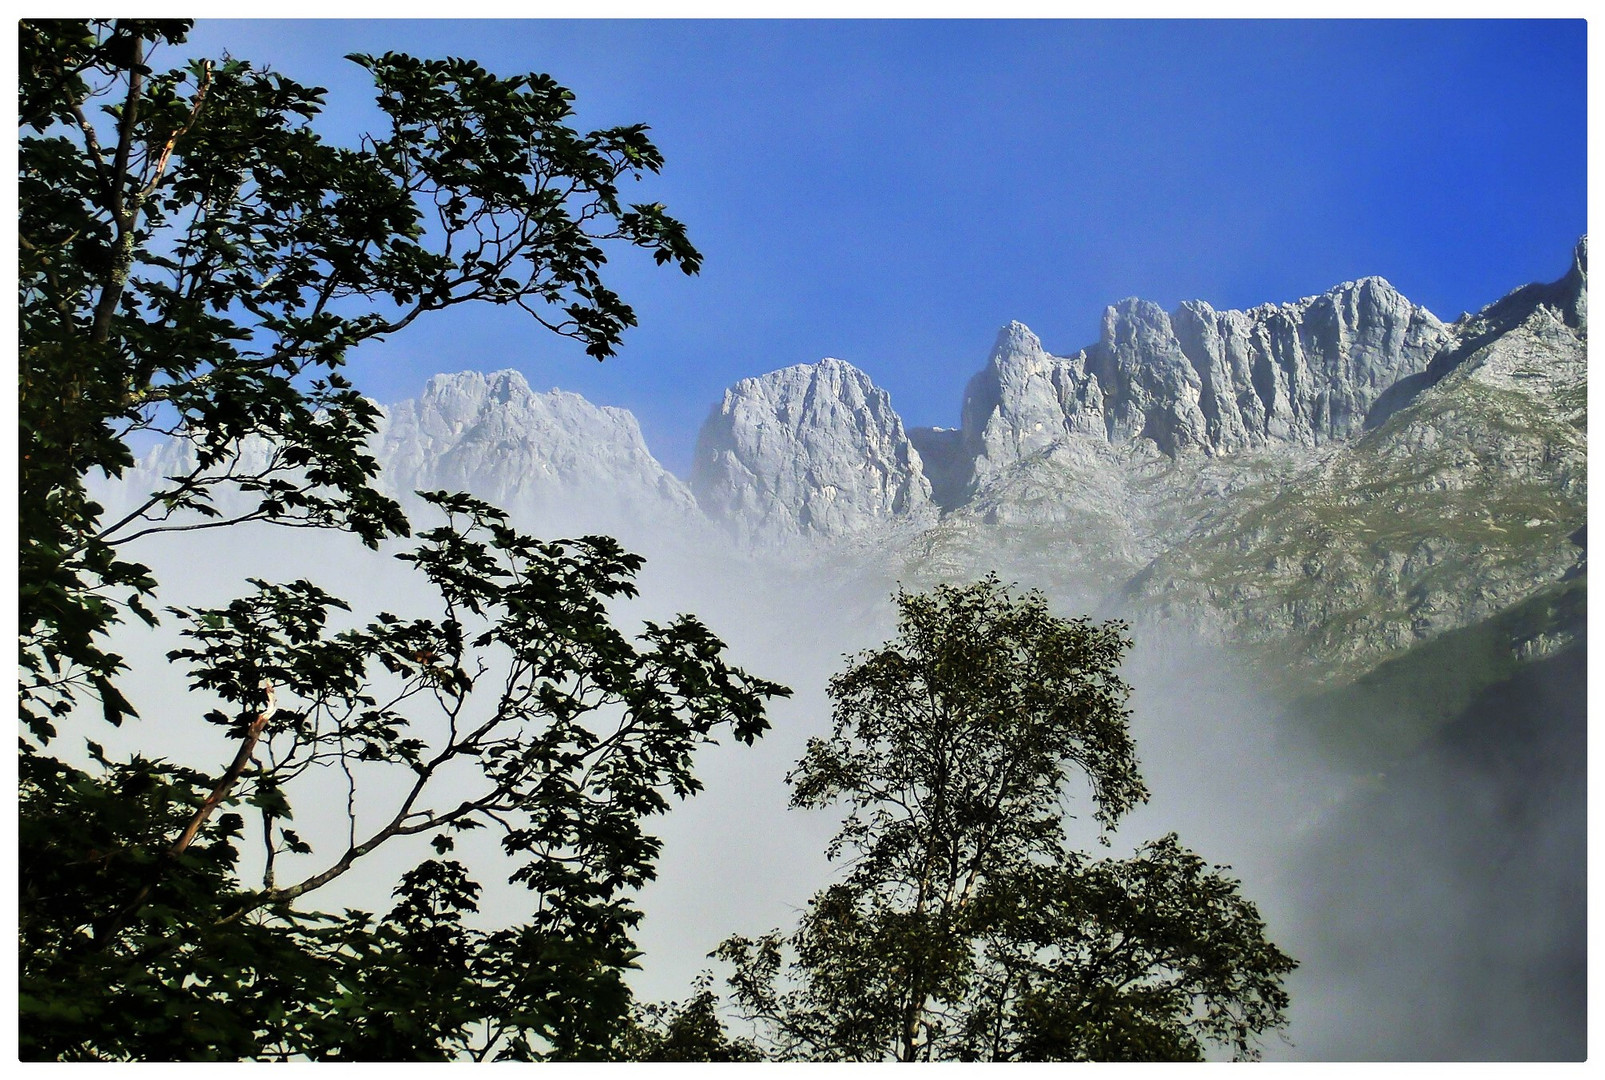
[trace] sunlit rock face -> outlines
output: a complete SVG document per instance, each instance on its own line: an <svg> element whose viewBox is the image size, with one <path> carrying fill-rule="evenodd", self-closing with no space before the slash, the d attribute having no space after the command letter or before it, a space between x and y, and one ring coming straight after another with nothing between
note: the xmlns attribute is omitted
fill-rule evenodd
<svg viewBox="0 0 1605 1080"><path fill-rule="evenodd" d="M1424 383L1430 386L1456 373L1491 386L1531 393L1556 393L1581 384L1586 380L1587 302L1587 237L1577 243L1569 272L1557 282L1524 286L1474 315L1466 315L1454 325L1454 345L1441 351L1423 374Z"/></svg>
<svg viewBox="0 0 1605 1080"><path fill-rule="evenodd" d="M1085 355L1065 359L1047 354L1036 336L1021 323L1012 322L1001 329L985 367L971 379L965 391L961 414L962 445L970 458L970 491L1015 463L1049 447L1066 434L1086 435L1099 439L1107 438L1104 397L1100 383L1088 372Z"/></svg>
<svg viewBox="0 0 1605 1080"><path fill-rule="evenodd" d="M1383 279L1372 276L1290 304L1218 312L1202 301L1188 301L1170 315L1150 301L1129 298L1105 309L1099 341L1070 357L1051 356L1027 328L1016 322L1003 327L986 367L971 380L963 403L963 429L975 486L1068 435L1102 438L1113 444L1142 440L1167 457L1200 450L1219 454L1281 443L1312 448L1360 432L1372 403L1399 379L1422 371L1449 339L1449 332L1429 311L1407 301Z"/></svg>
<svg viewBox="0 0 1605 1080"><path fill-rule="evenodd" d="M1202 301L1185 302L1172 318L1176 344L1200 379L1199 407L1205 421L1202 438L1187 443L1227 451L1282 442L1315 447L1359 433L1372 402L1399 379L1424 369L1449 338L1446 328L1429 311L1408 301L1381 277L1370 277L1291 304L1217 313Z"/></svg>
<svg viewBox="0 0 1605 1080"><path fill-rule="evenodd" d="M828 358L812 365L797 365L738 382L712 410L699 435L689 484L704 512L739 538L762 540L848 536L894 521L934 521L937 509L920 459L885 391L875 386L866 374L842 360Z"/></svg>
<svg viewBox="0 0 1605 1080"><path fill-rule="evenodd" d="M593 406L568 393L532 394L517 374L438 376L419 400L392 408L378 448L389 486L463 488L515 508L576 496L650 516L672 511L735 542L735 551L856 543L913 585L996 570L1110 612L1188 622L1203 636L1274 653L1277 669L1319 681L1352 677L1386 657L1495 616L1547 590L1571 590L1586 566L1580 529L1586 513L1586 243L1579 244L1568 273L1556 283L1527 286L1448 327L1374 276L1293 303L1222 312L1193 300L1168 313L1154 303L1128 299L1107 308L1098 342L1070 356L1053 356L1024 324L1008 323L963 394L960 427L905 430L887 394L862 371L836 358L739 381L709 413L686 486L651 459L629 414ZM1518 647L1535 656L1566 644L1537 620Z"/></svg>
<svg viewBox="0 0 1605 1080"><path fill-rule="evenodd" d="M389 407L373 445L386 490L464 489L512 511L541 536L582 528L627 538L683 536L706 551L808 553L826 560L871 554L898 579L915 586L995 571L1071 598L1084 609L1192 622L1204 636L1275 651L1276 670L1347 678L1390 656L1548 595L1542 603L1563 611L1586 579L1587 241L1580 242L1562 279L1523 287L1448 326L1374 276L1293 303L1222 312L1194 300L1169 313L1150 301L1126 300L1107 308L1098 342L1070 356L1053 356L1024 324L1008 323L963 394L959 428L905 429L887 393L851 364L832 358L743 380L727 390L703 424L688 485L653 459L631 414L558 391L536 394L518 373L436 375L418 399ZM194 468L193 448L180 440L154 450L127 485L101 485L109 511ZM1535 615L1513 645L1527 659L1566 644ZM239 467L258 472L271 464L273 448L249 439Z"/></svg>
<svg viewBox="0 0 1605 1080"><path fill-rule="evenodd" d="M376 454L384 465L384 483L396 493L422 489L466 490L520 515L569 519L580 513L600 524L619 518L648 519L695 514L695 503L685 485L666 471L648 451L634 416L626 410L595 405L576 394L557 390L536 394L520 373L509 370L488 375L470 372L432 376L419 398L390 406L376 441Z"/></svg>
<svg viewBox="0 0 1605 1080"><path fill-rule="evenodd" d="M1527 286L1447 326L1374 277L1290 304L1221 313L1195 301L1168 315L1156 305L1129 300L1108 308L1099 342L1067 358L1050 355L1023 325L1009 324L966 391L959 442L969 470L958 497L945 498L943 520L909 548L901 579L922 585L995 570L1046 589L1083 608L1168 625L1260 655L1292 691L1343 682L1459 630L1487 647L1486 667L1554 654L1572 641L1586 583L1587 267L1584 241L1560 281Z"/></svg>

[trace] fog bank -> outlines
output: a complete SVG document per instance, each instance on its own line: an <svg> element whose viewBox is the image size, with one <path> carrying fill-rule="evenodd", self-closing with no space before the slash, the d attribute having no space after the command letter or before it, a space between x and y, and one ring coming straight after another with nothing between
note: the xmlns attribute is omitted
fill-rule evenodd
<svg viewBox="0 0 1605 1080"><path fill-rule="evenodd" d="M1143 627L1126 666L1138 752L1153 799L1123 822L1110 851L1117 855L1170 830L1211 862L1230 865L1268 921L1271 938L1302 964L1291 980L1292 1026L1265 1046L1267 1058L1307 1060L1521 1058L1578 1059L1585 1049L1585 699L1581 648L1530 670L1519 686L1496 688L1436 740L1384 775L1357 775L1326 760L1282 719L1283 706L1260 689L1250 666L1164 625ZM706 790L651 824L665 841L658 879L641 894L643 967L630 980L645 999L680 998L723 936L791 926L805 902L834 872L821 853L836 824L832 814L788 811L785 778L808 738L830 727L825 682L850 654L892 635L897 564L873 553L754 559L697 532L610 522L647 559L638 600L615 606L622 625L693 611L727 642L733 662L795 691L770 709L772 729L754 748L733 744L704 748L696 766ZM156 570L162 604L218 604L246 592L245 575L283 581L305 576L352 603L354 623L385 610L414 617L434 612L423 579L389 556L368 551L347 536L255 526L150 538L128 552ZM210 706L184 691L184 673L164 660L177 626L170 616L155 632L125 627L115 642L133 667L125 686L143 717L112 733L96 721L63 726L65 747L87 733L108 745L217 770L233 749L200 715ZM312 901L385 910L395 877L428 850L421 841L369 860ZM296 829L324 853L344 837L344 788L327 776L307 780L296 802ZM497 883L497 856L482 833L461 846L487 889L486 925L521 919L524 893ZM547 520L545 534L579 531L584 515ZM1086 598L1050 595L1057 614L1079 614Z"/></svg>

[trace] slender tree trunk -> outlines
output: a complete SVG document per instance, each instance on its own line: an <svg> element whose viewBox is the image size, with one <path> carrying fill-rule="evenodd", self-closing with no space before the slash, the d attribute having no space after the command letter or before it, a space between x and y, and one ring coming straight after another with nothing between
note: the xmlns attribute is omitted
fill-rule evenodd
<svg viewBox="0 0 1605 1080"><path fill-rule="evenodd" d="M138 217L143 203L142 185L136 179L125 195L125 185L129 181L128 170L143 88L143 75L140 70L143 65L144 41L138 34L132 34L129 85L119 122L119 139L111 175L111 210L117 232L111 267L94 312L91 339L99 345L109 339L112 320L131 271Z"/></svg>

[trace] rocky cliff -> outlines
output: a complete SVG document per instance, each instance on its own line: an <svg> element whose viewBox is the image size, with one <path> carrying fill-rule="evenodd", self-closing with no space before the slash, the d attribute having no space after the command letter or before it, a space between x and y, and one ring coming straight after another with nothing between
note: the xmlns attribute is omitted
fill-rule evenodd
<svg viewBox="0 0 1605 1080"><path fill-rule="evenodd" d="M829 357L816 364L793 366L736 383L713 410L699 433L690 483L699 505L712 518L743 539L785 540L808 536L838 538L891 522L935 523L936 509L922 463L886 393L854 366Z"/></svg>
<svg viewBox="0 0 1605 1080"><path fill-rule="evenodd" d="M666 471L648 451L634 416L626 410L595 406L578 395L558 390L536 394L518 371L507 370L488 375L472 372L433 376L419 398L390 406L376 440L376 455L384 463L383 483L396 494L421 489L467 490L534 521L554 515L570 521L582 515L593 529L612 522L684 517L695 513L695 502L685 485Z"/></svg>
<svg viewBox="0 0 1605 1080"><path fill-rule="evenodd" d="M975 464L968 498L912 548L906 574L917 581L999 567L1111 613L1162 619L1264 653L1293 689L1352 678L1380 661L1559 589L1550 608L1586 582L1586 243L1580 243L1568 274L1553 284L1526 286L1447 327L1371 279L1294 305L1204 317L1204 305L1187 304L1172 316L1131 303L1111 307L1101 343L1066 360L1048 356L1022 326L1009 326L967 394L964 433ZM1202 355L1247 356L1233 341L1285 342L1259 355L1303 358L1279 370L1276 393L1238 392L1236 414L1187 407L1205 401ZM1526 657L1550 654L1568 640L1537 617L1507 647ZM1128 383L1096 377L1111 358L1136 373ZM1108 434L1085 422L1086 408L1101 401ZM1200 349L1196 328L1213 325L1220 350ZM1125 390L1124 406L1105 387L1148 385L1149 397Z"/></svg>
<svg viewBox="0 0 1605 1080"><path fill-rule="evenodd" d="M1163 611L1206 612L1234 638L1291 646L1294 663L1316 660L1343 675L1361 671L1382 654L1416 646L1446 631L1482 621L1547 587L1582 578L1586 564L1581 532L1586 520L1586 247L1580 244L1571 273L1551 285L1526 287L1454 325L1445 343L1415 383L1373 415L1371 430L1332 447L1291 476L1244 490L1214 507L1187 535L1178 538L1131 585L1133 595ZM1518 642L1528 652L1548 652L1563 641Z"/></svg>
<svg viewBox="0 0 1605 1080"><path fill-rule="evenodd" d="M739 553L762 549L865 562L911 585L998 570L1085 610L1185 622L1201 634L1262 651L1302 686L1352 679L1380 662L1543 595L1568 610L1587 575L1582 528L1586 515L1587 273L1585 240L1561 280L1522 288L1448 326L1374 276L1291 303L1224 312L1194 300L1169 313L1152 303L1127 299L1106 309L1099 340L1069 357L1051 355L1024 324L1008 323L963 394L959 428L906 430L887 395L863 371L834 358L739 381L710 412L698 439L689 486L668 474L649 453L632 416L559 391L536 395L518 373L437 375L417 400L390 407L376 444L387 488L464 488L523 515L529 528L613 529L630 538L630 523L672 523L659 534L722 532ZM1531 658L1565 646L1537 620L1510 647ZM179 448L155 453L139 476L179 471ZM272 448L247 446L250 461Z"/></svg>
<svg viewBox="0 0 1605 1080"><path fill-rule="evenodd" d="M473 371L432 376L420 397L385 407L371 445L382 470L377 486L407 503L413 490L466 490L520 516L525 527L548 531L630 531L656 523L701 523L690 489L664 469L647 449L635 417L626 410L596 406L578 395L558 390L536 394L518 371L506 370L487 375ZM165 487L164 477L189 475L196 469L196 448L190 440L171 439L153 448L121 484L101 483L96 492L114 514L139 505L135 494ZM253 435L243 441L231 473L237 477L271 472L289 479L299 473L281 464L273 446ZM227 515L255 508L260 496L240 492L234 484L217 483L212 505Z"/></svg>
<svg viewBox="0 0 1605 1080"><path fill-rule="evenodd" d="M1429 311L1409 302L1381 278L1372 276L1290 304L1218 312L1202 301L1188 301L1169 314L1152 302L1129 298L1105 309L1099 341L1070 357L1051 356L1025 326L1012 322L1001 331L986 367L969 382L962 406L964 445L971 462L970 494L1015 463L1069 436L1100 438L1114 444L1140 440L1168 457L1192 451L1225 453L1277 444L1314 448L1357 433L1376 398L1402 378L1423 371L1450 338L1447 330Z"/></svg>

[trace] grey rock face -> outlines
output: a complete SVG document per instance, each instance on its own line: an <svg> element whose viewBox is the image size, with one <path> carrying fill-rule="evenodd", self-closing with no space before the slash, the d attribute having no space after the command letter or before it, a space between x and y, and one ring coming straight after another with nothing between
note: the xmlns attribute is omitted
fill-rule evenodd
<svg viewBox="0 0 1605 1080"><path fill-rule="evenodd" d="M1586 519L1586 249L1580 248L1570 275L1555 284L1525 287L1454 325L1450 339L1425 371L1399 384L1398 400L1377 402L1368 432L1324 450L1288 481L1246 491L1219 504L1211 516L1172 544L1130 588L1132 595L1173 614L1203 613L1232 639L1295 649L1280 659L1352 675L1386 655L1480 621L1585 572L1580 530Z"/></svg>
<svg viewBox="0 0 1605 1080"><path fill-rule="evenodd" d="M735 384L703 424L689 488L651 459L632 416L559 392L536 395L516 372L437 376L418 400L391 407L375 445L388 489L463 488L525 516L538 533L581 526L630 538L629 521L722 553L714 531L829 572L875 562L899 580L926 582L999 570L1110 615L1183 619L1206 636L1270 652L1276 669L1320 679L1352 677L1385 657L1478 622L1586 574L1587 265L1585 240L1560 282L1527 286L1448 327L1374 277L1289 304L1219 312L1197 301L1170 312L1133 299L1108 307L1098 342L1068 358L1050 355L1025 325L1009 323L965 391L961 428L905 430L885 391L840 359L788 368ZM133 488L194 468L185 443L152 454ZM273 448L246 445L241 467L264 468ZM1560 646L1537 635L1522 656Z"/></svg>
<svg viewBox="0 0 1605 1080"><path fill-rule="evenodd" d="M1126 299L1105 310L1099 343L1085 351L1085 361L1106 391L1106 426L1111 442L1144 439L1152 441L1161 452L1172 455L1185 448L1207 445L1206 424L1200 405L1201 379L1182 349L1164 309L1149 301Z"/></svg>
<svg viewBox="0 0 1605 1080"><path fill-rule="evenodd" d="M420 398L390 406L375 442L384 483L395 492L428 489L465 490L518 514L572 518L580 513L598 526L606 523L694 513L695 503L685 485L664 470L648 451L635 418L626 410L594 405L578 395L557 390L544 394L533 392L520 372L508 370L486 375L474 372L432 376Z"/></svg>
<svg viewBox="0 0 1605 1080"><path fill-rule="evenodd" d="M742 538L844 537L898 519L908 521L935 520L935 507L921 461L887 395L862 372L843 361L831 358L812 365L798 365L736 383L712 412L699 433L690 485L703 511Z"/></svg>
<svg viewBox="0 0 1605 1080"><path fill-rule="evenodd" d="M999 569L1079 605L1134 619L1178 620L1195 634L1259 652L1295 686L1351 678L1389 657L1568 586L1586 572L1586 244L1580 244L1565 279L1526 287L1447 328L1375 278L1294 304L1220 313L1195 302L1168 316L1156 306L1128 300L1109 309L1099 344L1066 359L1047 355L1025 327L1009 326L966 396L965 447L975 455L968 498L912 548L902 577L923 582ZM1539 636L1515 649L1525 659L1565 644ZM1088 421L1097 388L1105 430Z"/></svg>
<svg viewBox="0 0 1605 1080"><path fill-rule="evenodd" d="M1474 315L1466 314L1451 327L1450 339L1423 371L1399 380L1377 399L1366 419L1366 430L1377 428L1451 374L1476 379L1489 385L1555 397L1580 410L1586 407L1587 317L1587 237L1578 241L1569 273L1554 283L1525 285Z"/></svg>
<svg viewBox="0 0 1605 1080"><path fill-rule="evenodd" d="M1105 400L1099 382L1087 372L1085 355L1065 359L1047 354L1037 337L1021 323L1013 322L1001 329L986 366L970 380L964 395L961 426L963 448L971 459L971 491L1013 464L1048 448L1065 434L1081 434L1106 439Z"/></svg>
<svg viewBox="0 0 1605 1080"><path fill-rule="evenodd" d="M698 518L694 499L684 484L664 470L646 448L637 421L627 410L593 405L578 395L556 390L543 394L533 392L520 372L507 370L488 375L476 371L432 376L419 398L386 407L370 446L382 469L377 486L405 500L414 490L467 491L522 517L528 527L604 530L667 518L679 521ZM136 505L142 494L170 486L163 477L188 475L196 470L196 450L189 440L175 439L159 444L121 484L105 484L107 503L115 509ZM278 460L275 446L254 436L242 441L232 472L246 475L265 472ZM237 514L259 501L222 484L214 502L221 511Z"/></svg>
<svg viewBox="0 0 1605 1080"><path fill-rule="evenodd" d="M1050 356L1026 327L1014 322L1002 330L986 367L969 383L963 409L966 446L974 458L973 487L1067 435L1101 436L1113 444L1144 440L1169 457L1195 449L1218 453L1282 444L1313 448L1357 433L1376 398L1402 378L1422 371L1450 337L1445 327L1425 309L1412 304L1382 279L1373 276L1291 304L1220 313L1201 301L1188 301L1171 315L1152 302L1128 298L1106 309L1099 341L1069 358Z"/></svg>
<svg viewBox="0 0 1605 1080"><path fill-rule="evenodd" d="M1586 353L1587 325L1587 247L1585 238L1575 247L1571 269L1565 277L1553 283L1528 285L1513 292L1477 314L1466 316L1455 324L1455 345L1439 354L1423 374L1429 386L1454 373L1461 373L1494 385L1546 392L1574 384L1586 376Z"/></svg>

